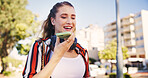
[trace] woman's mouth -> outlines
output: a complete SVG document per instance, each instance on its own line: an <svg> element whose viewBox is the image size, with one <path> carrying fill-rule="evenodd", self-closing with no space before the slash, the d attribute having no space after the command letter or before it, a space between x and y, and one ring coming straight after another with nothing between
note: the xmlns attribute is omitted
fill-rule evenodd
<svg viewBox="0 0 148 78"><path fill-rule="evenodd" d="M64 26L64 30L69 31L71 31L73 27L71 26Z"/></svg>

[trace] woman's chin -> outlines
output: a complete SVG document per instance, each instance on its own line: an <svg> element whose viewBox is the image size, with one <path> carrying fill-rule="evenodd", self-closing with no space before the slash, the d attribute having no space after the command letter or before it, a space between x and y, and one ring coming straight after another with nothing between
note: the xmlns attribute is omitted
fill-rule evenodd
<svg viewBox="0 0 148 78"><path fill-rule="evenodd" d="M73 30L66 30L63 32L69 32L73 33Z"/></svg>

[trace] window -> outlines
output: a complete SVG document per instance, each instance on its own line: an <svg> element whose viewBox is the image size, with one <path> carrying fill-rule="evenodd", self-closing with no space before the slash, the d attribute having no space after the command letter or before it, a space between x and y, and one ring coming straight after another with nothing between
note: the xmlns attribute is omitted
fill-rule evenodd
<svg viewBox="0 0 148 78"><path fill-rule="evenodd" d="M135 30L135 33L139 33L143 32L142 28L138 30Z"/></svg>
<svg viewBox="0 0 148 78"><path fill-rule="evenodd" d="M143 44L141 45L136 46L136 48L144 48L144 45Z"/></svg>
<svg viewBox="0 0 148 78"><path fill-rule="evenodd" d="M138 39L140 38L136 38L136 41L140 40Z"/></svg>
<svg viewBox="0 0 148 78"><path fill-rule="evenodd" d="M137 22L135 22L135 26L141 26L142 22L141 20Z"/></svg>
<svg viewBox="0 0 148 78"><path fill-rule="evenodd" d="M141 35L140 40L143 40L143 36L142 37Z"/></svg>
<svg viewBox="0 0 148 78"><path fill-rule="evenodd" d="M141 37L138 37L137 36L136 41L141 40L143 40L143 36L139 36Z"/></svg>
<svg viewBox="0 0 148 78"><path fill-rule="evenodd" d="M97 50L98 48L97 47L93 47L93 50Z"/></svg>
<svg viewBox="0 0 148 78"><path fill-rule="evenodd" d="M138 14L138 15L133 18L137 18L141 17L141 14Z"/></svg>

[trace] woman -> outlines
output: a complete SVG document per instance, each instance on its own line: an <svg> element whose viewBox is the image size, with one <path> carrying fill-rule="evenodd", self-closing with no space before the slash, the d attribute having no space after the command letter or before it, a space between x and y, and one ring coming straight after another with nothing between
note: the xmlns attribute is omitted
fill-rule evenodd
<svg viewBox="0 0 148 78"><path fill-rule="evenodd" d="M51 9L47 19L44 22L42 28L43 26L43 39L35 41L29 53L25 67L23 73L23 77L26 78L50 78L48 77L57 78L80 78L85 77L85 78L89 77L89 73L88 64L89 63L87 51L83 48L77 43L75 48L74 50L70 50L70 48L74 42L75 38L76 22L76 16L75 11L73 5L68 2L64 1L65 2L61 2L54 5L52 9ZM61 33L62 32L70 32L72 33L70 37L66 40L65 41L60 43L60 39L58 36L56 39L55 47L52 48L51 43L52 42L51 38L57 33ZM44 55L44 66L45 66L42 70L41 65L41 60ZM44 54L42 54L43 49L46 49ZM43 48L43 44L46 46L44 46L45 48ZM43 41L43 43L41 42Z"/></svg>

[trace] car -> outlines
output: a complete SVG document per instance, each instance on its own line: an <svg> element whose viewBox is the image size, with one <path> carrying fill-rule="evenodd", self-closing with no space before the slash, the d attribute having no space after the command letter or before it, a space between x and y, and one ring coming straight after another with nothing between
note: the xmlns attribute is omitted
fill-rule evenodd
<svg viewBox="0 0 148 78"><path fill-rule="evenodd" d="M98 66L93 64L90 64L89 66L90 72L90 76L93 77L97 77L99 70Z"/></svg>

